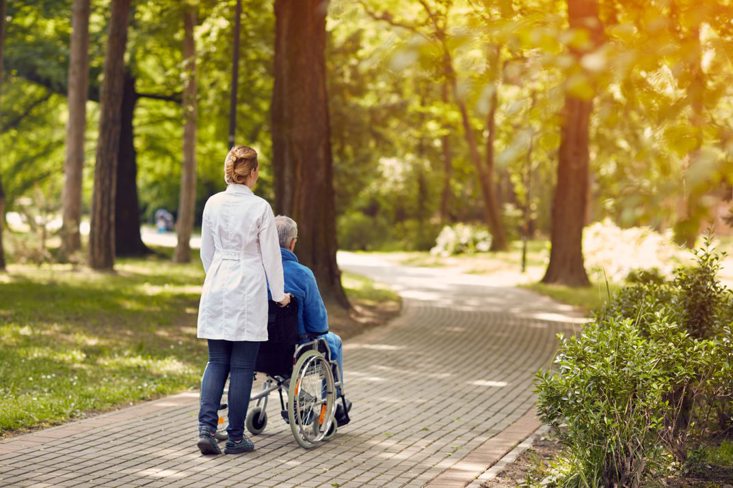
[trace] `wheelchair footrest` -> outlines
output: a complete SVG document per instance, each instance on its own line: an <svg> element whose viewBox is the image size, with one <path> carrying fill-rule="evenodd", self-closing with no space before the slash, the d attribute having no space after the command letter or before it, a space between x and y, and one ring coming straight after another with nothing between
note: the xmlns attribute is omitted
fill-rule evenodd
<svg viewBox="0 0 733 488"><path fill-rule="evenodd" d="M344 397L341 397L341 402L337 402L336 409L334 417L340 427L346 425L350 422L349 412L352 406L352 402L348 400Z"/></svg>

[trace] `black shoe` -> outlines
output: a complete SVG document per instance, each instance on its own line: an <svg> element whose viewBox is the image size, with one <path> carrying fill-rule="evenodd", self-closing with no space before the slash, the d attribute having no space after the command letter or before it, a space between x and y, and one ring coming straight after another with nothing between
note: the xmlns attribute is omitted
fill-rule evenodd
<svg viewBox="0 0 733 488"><path fill-rule="evenodd" d="M337 402L336 409L334 417L337 422L339 426L344 426L350 422L350 418L347 413L350 411L352 406L352 402L344 398L343 397L342 402ZM345 403L345 408L343 407Z"/></svg>
<svg viewBox="0 0 733 488"><path fill-rule="evenodd" d="M308 412L302 412L301 423L303 425L310 425L313 421L315 417L315 413L311 410L306 411ZM289 425L289 415L287 410L281 410L281 415L284 421Z"/></svg>
<svg viewBox="0 0 733 488"><path fill-rule="evenodd" d="M231 440L227 441L226 445L224 450L225 454L238 454L253 451L255 447L252 441L248 437L244 436L241 440L235 442Z"/></svg>
<svg viewBox="0 0 733 488"><path fill-rule="evenodd" d="M222 453L214 436L211 432L203 430L199 432L199 439L197 445L203 455L217 455Z"/></svg>

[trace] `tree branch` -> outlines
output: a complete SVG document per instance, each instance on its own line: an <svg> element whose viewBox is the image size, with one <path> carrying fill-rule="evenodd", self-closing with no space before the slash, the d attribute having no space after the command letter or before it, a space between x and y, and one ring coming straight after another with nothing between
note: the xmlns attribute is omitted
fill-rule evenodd
<svg viewBox="0 0 733 488"><path fill-rule="evenodd" d="M169 95L150 93L135 92L138 98L146 98L150 99L170 102L178 104L182 103L182 93L176 93Z"/></svg>
<svg viewBox="0 0 733 488"><path fill-rule="evenodd" d="M431 37L420 31L420 27L424 27L426 24L410 24L395 20L391 14L387 12L377 13L369 8L364 0L357 0L367 14L369 16L374 20L381 21L395 27L404 29L416 34L424 37L429 40Z"/></svg>
<svg viewBox="0 0 733 488"><path fill-rule="evenodd" d="M17 128L24 118L28 116L35 108L49 100L53 93L49 91L37 100L28 105L24 111L13 118L13 119L6 122L0 128L0 132L5 132L11 129Z"/></svg>
<svg viewBox="0 0 733 488"><path fill-rule="evenodd" d="M61 81L52 79L43 75L36 70L34 66L29 66L23 63L13 63L11 60L6 67L13 66L18 76L28 81L42 86L54 93L67 97L67 85L65 80ZM166 94L142 93L136 93L137 98L147 98L181 104L182 97L181 93ZM99 102L100 98L100 87L95 84L90 84L87 100Z"/></svg>

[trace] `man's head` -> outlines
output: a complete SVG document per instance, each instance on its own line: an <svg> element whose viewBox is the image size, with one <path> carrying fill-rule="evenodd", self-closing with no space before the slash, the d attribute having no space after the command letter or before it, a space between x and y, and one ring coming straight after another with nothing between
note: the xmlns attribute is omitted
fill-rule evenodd
<svg viewBox="0 0 733 488"><path fill-rule="evenodd" d="M286 216L280 215L274 218L278 234L280 246L293 252L298 236L298 232L297 223L292 219Z"/></svg>

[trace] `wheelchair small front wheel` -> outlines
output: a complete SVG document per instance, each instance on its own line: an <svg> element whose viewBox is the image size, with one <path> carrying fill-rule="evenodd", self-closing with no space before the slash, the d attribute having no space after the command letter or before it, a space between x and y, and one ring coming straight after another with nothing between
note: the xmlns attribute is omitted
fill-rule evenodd
<svg viewBox="0 0 733 488"><path fill-rule="evenodd" d="M331 439L336 435L338 427L338 423L334 418L329 429L326 433L323 438L324 441L327 441Z"/></svg>
<svg viewBox="0 0 733 488"><path fill-rule="evenodd" d="M255 407L249 411L247 415L245 424L247 429L250 433L254 435L258 435L263 432L267 424L267 413L260 407Z"/></svg>

